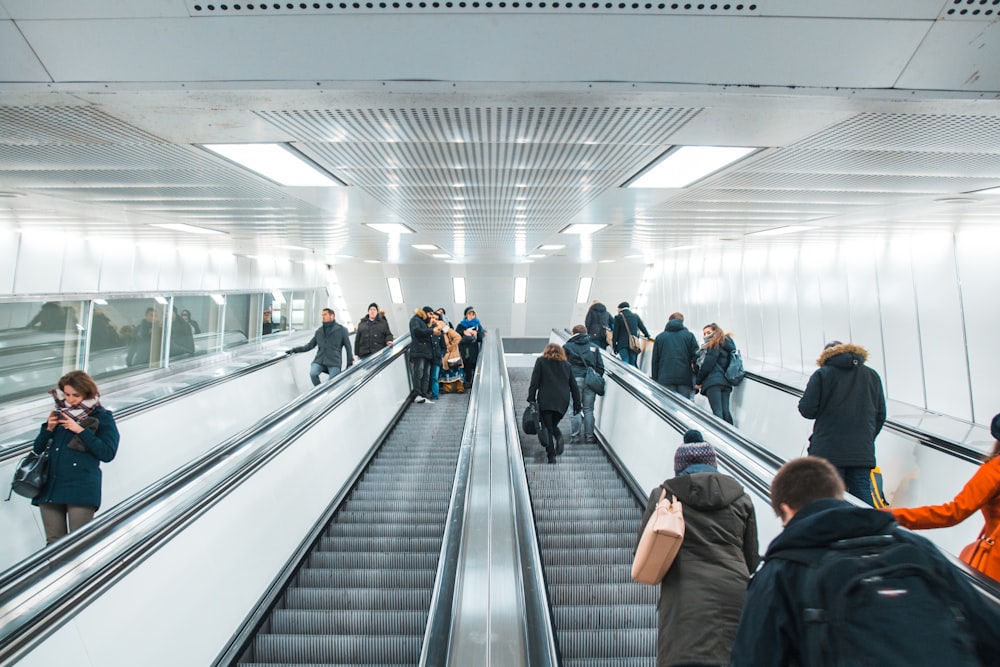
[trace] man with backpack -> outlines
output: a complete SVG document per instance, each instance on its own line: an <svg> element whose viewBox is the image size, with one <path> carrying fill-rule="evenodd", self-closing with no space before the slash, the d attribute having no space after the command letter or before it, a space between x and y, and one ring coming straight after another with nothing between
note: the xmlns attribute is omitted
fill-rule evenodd
<svg viewBox="0 0 1000 667"><path fill-rule="evenodd" d="M825 665L947 665L951 667L996 665L1000 656L1000 609L975 590L964 575L927 540L899 527L890 513L856 506L844 500L844 484L836 469L825 459L809 456L788 461L778 472L771 483L771 505L784 524L784 530L771 542L762 566L749 585L731 658L730 667L821 667Z"/></svg>

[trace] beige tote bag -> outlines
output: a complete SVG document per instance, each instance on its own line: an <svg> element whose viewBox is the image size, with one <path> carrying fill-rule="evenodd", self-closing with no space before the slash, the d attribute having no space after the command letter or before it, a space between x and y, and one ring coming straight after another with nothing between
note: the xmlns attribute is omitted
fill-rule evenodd
<svg viewBox="0 0 1000 667"><path fill-rule="evenodd" d="M675 559L683 541L685 527L680 500L667 500L664 488L655 509L645 527L637 548L633 563L631 575L633 580L639 583L654 585L660 584Z"/></svg>

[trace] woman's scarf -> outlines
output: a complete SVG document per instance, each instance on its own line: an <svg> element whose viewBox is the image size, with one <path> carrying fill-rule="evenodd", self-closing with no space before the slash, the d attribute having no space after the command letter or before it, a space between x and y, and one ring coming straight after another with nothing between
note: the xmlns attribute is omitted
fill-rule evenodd
<svg viewBox="0 0 1000 667"><path fill-rule="evenodd" d="M56 410L70 417L79 423L85 419L100 405L99 396L90 399L86 399L74 406L69 405L61 391L53 389L49 391L55 402Z"/></svg>
<svg viewBox="0 0 1000 667"><path fill-rule="evenodd" d="M472 328L480 328L481 324L477 316L471 320L467 319L463 320L461 324L467 329Z"/></svg>

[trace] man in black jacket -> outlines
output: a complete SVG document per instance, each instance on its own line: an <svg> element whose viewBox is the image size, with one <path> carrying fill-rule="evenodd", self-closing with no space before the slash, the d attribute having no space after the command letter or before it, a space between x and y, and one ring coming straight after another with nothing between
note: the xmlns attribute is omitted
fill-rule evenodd
<svg viewBox="0 0 1000 667"><path fill-rule="evenodd" d="M322 324L316 331L312 339L306 344L289 349L286 354L305 352L318 347L316 355L310 367L309 375L314 386L320 385L320 375L325 372L330 380L340 373L343 360L341 349L346 351L346 365L348 369L353 363L353 353L347 329L335 321L335 312L329 308L324 308L321 315Z"/></svg>
<svg viewBox="0 0 1000 667"><path fill-rule="evenodd" d="M819 369L814 372L798 405L799 413L806 418L815 420L808 450L810 455L823 457L832 463L844 479L848 492L869 504L873 503L869 471L876 466L874 442L886 419L886 407L882 383L878 373L865 365L869 353L861 346L834 341L827 344L817 363Z"/></svg>
<svg viewBox="0 0 1000 667"><path fill-rule="evenodd" d="M640 331L648 339L650 335L646 327L639 316L631 311L629 302L621 302L618 306L618 313L614 319L613 330L613 350L627 363L636 367L639 352L630 349L630 336L638 336Z"/></svg>
<svg viewBox="0 0 1000 667"><path fill-rule="evenodd" d="M809 456L788 461L776 474L771 485L771 504L785 528L770 544L762 566L749 584L731 656L730 667L802 667L827 664L934 665L996 665L1000 650L1000 610L971 586L968 579L927 540L899 527L890 513L853 505L843 499L844 485L835 468L821 458ZM835 572L825 562L841 568L867 560L882 568L881 576L855 577L850 585L835 589L836 604L862 590L867 605L839 608L817 594L816 575ZM870 552L868 556L850 555L852 549ZM894 550L879 559L879 549ZM836 587L840 581L830 581L824 588Z"/></svg>
<svg viewBox="0 0 1000 667"><path fill-rule="evenodd" d="M676 312L670 315L664 331L657 336L654 342L651 364L651 376L656 382L684 396L689 399L693 398L694 363L696 359L699 347L694 334L685 328L683 314Z"/></svg>

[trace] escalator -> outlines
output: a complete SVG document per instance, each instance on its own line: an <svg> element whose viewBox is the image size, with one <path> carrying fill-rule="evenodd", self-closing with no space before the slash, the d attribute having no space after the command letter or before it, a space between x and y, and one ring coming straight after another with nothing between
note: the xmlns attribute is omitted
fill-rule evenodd
<svg viewBox="0 0 1000 667"><path fill-rule="evenodd" d="M525 466L558 644L563 667L654 667L656 658L657 620L655 608L660 588L633 583L630 575L634 543L644 508L598 444L569 443L569 418L559 424L567 444L556 465L549 465L537 437L520 433ZM530 383L531 368L509 368L509 374L515 405L521 408Z"/></svg>
<svg viewBox="0 0 1000 667"><path fill-rule="evenodd" d="M401 664L417 665L420 657L469 404L469 393L444 396L434 404L411 405L394 427L291 580L236 664L250 666L302 664L316 665Z"/></svg>

